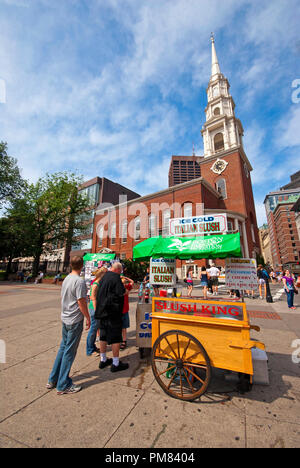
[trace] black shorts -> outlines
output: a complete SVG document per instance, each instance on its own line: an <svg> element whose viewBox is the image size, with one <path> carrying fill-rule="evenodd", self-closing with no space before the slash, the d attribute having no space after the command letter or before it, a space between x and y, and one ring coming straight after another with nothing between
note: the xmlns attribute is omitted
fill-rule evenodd
<svg viewBox="0 0 300 468"><path fill-rule="evenodd" d="M219 282L218 281L218 277L211 277L211 285L214 286L218 286Z"/></svg>
<svg viewBox="0 0 300 468"><path fill-rule="evenodd" d="M123 342L122 333L122 320L120 324L121 325L112 324L111 322L107 321L101 320L100 325L100 341L108 342L106 343L109 345Z"/></svg>

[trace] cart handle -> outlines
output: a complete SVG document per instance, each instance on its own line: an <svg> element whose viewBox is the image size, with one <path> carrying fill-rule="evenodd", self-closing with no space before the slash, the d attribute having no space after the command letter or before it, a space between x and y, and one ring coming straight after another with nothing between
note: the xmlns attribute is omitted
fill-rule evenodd
<svg viewBox="0 0 300 468"><path fill-rule="evenodd" d="M260 332L260 327L256 325L250 325L250 329L253 329L257 331L258 332Z"/></svg>
<svg viewBox="0 0 300 468"><path fill-rule="evenodd" d="M255 347L260 349L265 350L265 346L263 343L256 341L253 340L249 341L231 342L229 345L230 348L247 349L251 349Z"/></svg>

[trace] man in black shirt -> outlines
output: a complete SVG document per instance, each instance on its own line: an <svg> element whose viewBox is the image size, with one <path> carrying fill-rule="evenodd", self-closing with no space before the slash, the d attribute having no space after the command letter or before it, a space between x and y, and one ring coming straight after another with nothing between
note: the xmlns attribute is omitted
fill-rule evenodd
<svg viewBox="0 0 300 468"><path fill-rule="evenodd" d="M95 318L100 321L100 353L101 359L99 367L101 370L111 364L111 372L117 372L127 369L129 365L120 361L119 358L120 344L122 341L122 314L123 310L125 289L120 277L122 270L122 265L119 263L114 263L110 270L105 274L99 285L97 295L97 303L96 307ZM107 344L112 345L113 359L108 359L106 355Z"/></svg>

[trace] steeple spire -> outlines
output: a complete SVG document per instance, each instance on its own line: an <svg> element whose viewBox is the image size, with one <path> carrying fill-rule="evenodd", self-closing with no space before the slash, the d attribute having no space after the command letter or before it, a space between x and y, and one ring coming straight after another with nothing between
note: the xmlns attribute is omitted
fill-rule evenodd
<svg viewBox="0 0 300 468"><path fill-rule="evenodd" d="M220 70L220 68L217 56L215 46L214 35L215 34L211 33L212 51L212 67L211 74L212 78L213 76L221 73Z"/></svg>
<svg viewBox="0 0 300 468"><path fill-rule="evenodd" d="M201 132L204 140L204 157L210 157L222 151L226 151L243 145L242 141L243 131L241 122L235 116L235 104L229 90L230 86L228 81L225 76L221 73L219 64L215 48L215 42L213 33L211 34L212 52L212 63L211 76L208 85L207 92L208 102L205 110L206 116L206 121Z"/></svg>

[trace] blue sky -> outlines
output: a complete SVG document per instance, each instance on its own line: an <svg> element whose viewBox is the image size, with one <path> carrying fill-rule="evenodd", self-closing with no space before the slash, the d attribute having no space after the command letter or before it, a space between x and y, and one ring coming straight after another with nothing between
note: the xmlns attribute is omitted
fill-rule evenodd
<svg viewBox="0 0 300 468"><path fill-rule="evenodd" d="M236 104L236 116L241 119L245 131L244 142L245 150L253 167L252 178L259 225L265 221L263 202L265 194L287 183L290 175L300 168L300 99L292 100L292 93L300 98L300 83L298 95L292 85L300 76L300 42L299 29L300 5L298 0L140 0L0 0L0 139L8 142L10 154L18 159L24 177L34 181L47 171L74 170L88 179L97 175L107 177L144 195L166 187L171 155L191 155L194 142L196 154L203 155L203 145L200 131L205 119L206 91L211 69L210 33L214 30L217 52L221 69L231 84L231 92Z"/></svg>

